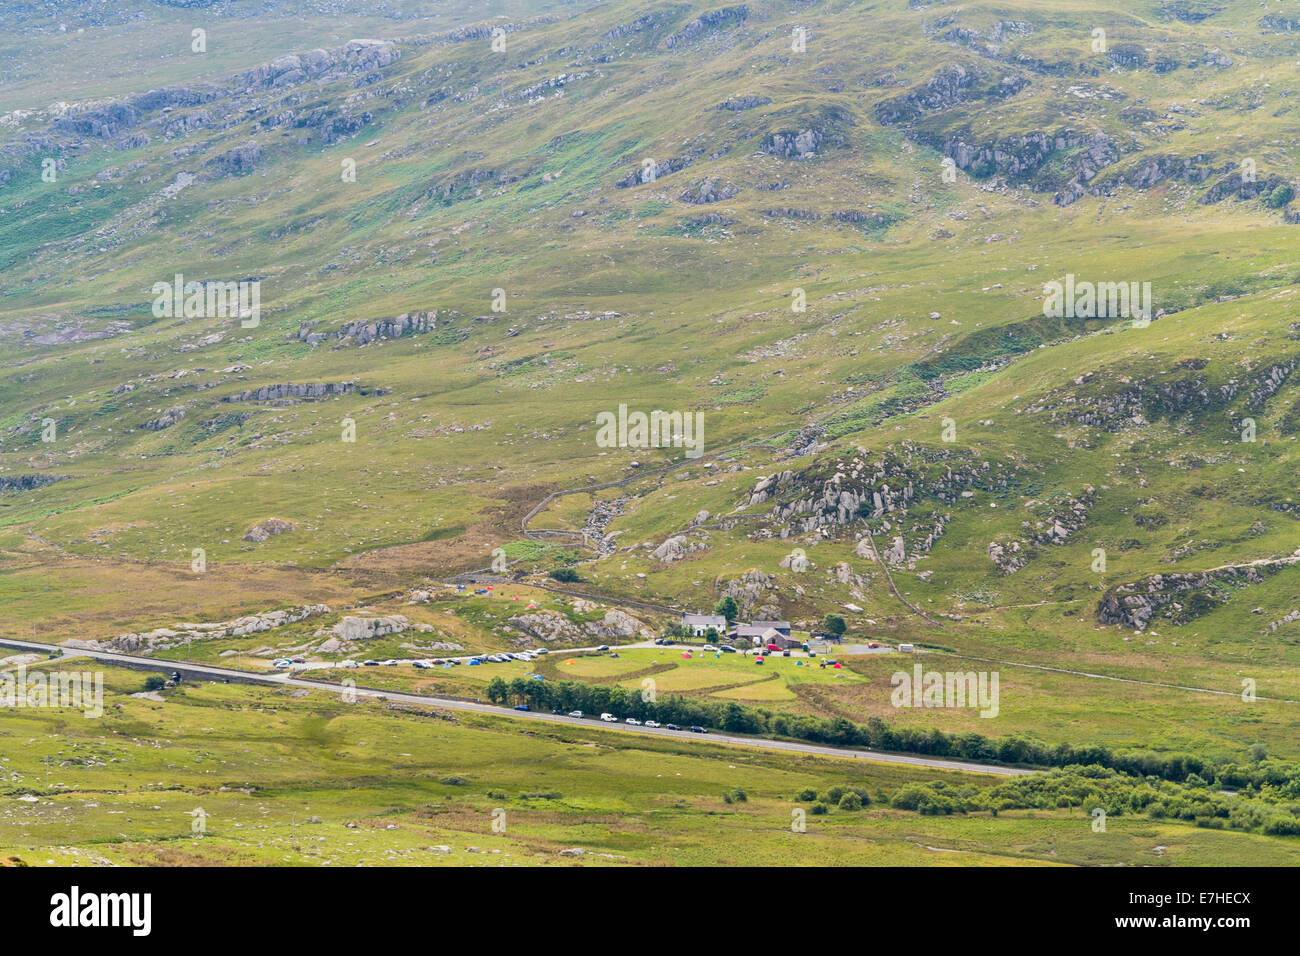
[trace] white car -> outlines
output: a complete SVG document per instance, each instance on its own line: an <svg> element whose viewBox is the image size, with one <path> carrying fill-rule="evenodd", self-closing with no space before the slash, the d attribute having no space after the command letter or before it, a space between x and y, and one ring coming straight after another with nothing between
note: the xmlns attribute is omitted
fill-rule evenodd
<svg viewBox="0 0 1300 956"><path fill-rule="evenodd" d="M600 716L600 720L606 722L617 722L617 718L613 715L609 713L602 713Z"/></svg>
<svg viewBox="0 0 1300 956"><path fill-rule="evenodd" d="M646 720L643 725L650 728L658 728L662 726L659 722L652 720Z"/></svg>
<svg viewBox="0 0 1300 956"><path fill-rule="evenodd" d="M278 668L287 668L291 666L291 661L287 659L278 659L273 662L272 666Z"/></svg>
<svg viewBox="0 0 1300 956"><path fill-rule="evenodd" d="M636 726L642 726L642 722L632 717L625 718L625 723L629 725Z"/></svg>
<svg viewBox="0 0 1300 956"><path fill-rule="evenodd" d="M707 644L700 648L706 652L718 652L719 648L713 645Z"/></svg>
<svg viewBox="0 0 1300 956"><path fill-rule="evenodd" d="M549 653L549 649L545 648L538 648L534 649L533 653L540 655L544 655Z"/></svg>
<svg viewBox="0 0 1300 956"><path fill-rule="evenodd" d="M349 659L343 661L338 665L341 667L350 669L359 667L359 663L354 660Z"/></svg>

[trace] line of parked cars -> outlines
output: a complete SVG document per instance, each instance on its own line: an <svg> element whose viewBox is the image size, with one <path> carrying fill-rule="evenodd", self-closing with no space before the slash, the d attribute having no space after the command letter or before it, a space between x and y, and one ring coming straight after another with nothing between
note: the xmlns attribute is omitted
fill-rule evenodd
<svg viewBox="0 0 1300 956"><path fill-rule="evenodd" d="M644 726L650 728L661 728L669 730L679 731L683 728L673 723L664 724L648 719L643 722L633 717L629 717L621 721L627 725L634 726ZM599 714L599 720L608 723L619 723L618 717L608 712ZM575 710L567 713L570 718L582 719L587 716L580 710ZM691 732L707 734L708 730L702 726L694 725L688 728ZM528 710L526 705L515 706L515 710ZM564 712L554 709L551 713L555 715L560 715Z"/></svg>
<svg viewBox="0 0 1300 956"><path fill-rule="evenodd" d="M430 669L446 666L458 666L463 664L478 665L486 662L503 663L511 661L528 662L534 661L550 652L546 648L535 648L523 652L480 655L465 659L451 658L438 658L414 660L409 663L417 669ZM396 666L404 662L396 659L379 660L369 659L362 661L347 659L338 663L338 667L349 669L378 666ZM277 668L287 668L294 664L304 664L307 660L303 657L276 659L271 666Z"/></svg>

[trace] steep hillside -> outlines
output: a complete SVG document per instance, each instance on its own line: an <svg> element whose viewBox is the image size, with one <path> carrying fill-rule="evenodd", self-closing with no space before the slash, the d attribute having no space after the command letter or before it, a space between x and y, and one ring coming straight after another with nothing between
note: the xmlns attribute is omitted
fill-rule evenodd
<svg viewBox="0 0 1300 956"><path fill-rule="evenodd" d="M729 592L747 614L788 617L807 626L838 610L856 635L915 643L958 655L1218 690L1228 699L1191 719L1174 700L1122 720L1115 739L1239 749L1260 740L1297 755L1289 708L1269 722L1225 715L1248 677L1265 697L1300 698L1300 584L1295 434L1300 426L1300 253L1293 196L1299 20L1245 0L962 6L938 3L587 3L342 5L304 2L267 11L254 4L161 4L133 22L94 2L59 4L68 30L54 29L36 4L7 5L0 18L7 51L0 154L0 631L58 642L311 604L371 605L491 563L500 546L529 584L563 563L608 602L702 611ZM664 447L609 447L599 423L620 410L678 412ZM1073 710L1036 723L1042 699L1004 711L1033 733L1075 741L1092 733ZM221 315L183 293L185 283L258 283L257 296ZM804 700L811 710L853 716L867 705L849 693ZM1114 689L1083 681L1049 697L1093 707ZM1061 295L1113 283L1052 313L1053 282ZM673 438L700 415L700 454ZM48 84L51 63L77 64L63 88ZM160 305L180 275L182 302Z"/></svg>

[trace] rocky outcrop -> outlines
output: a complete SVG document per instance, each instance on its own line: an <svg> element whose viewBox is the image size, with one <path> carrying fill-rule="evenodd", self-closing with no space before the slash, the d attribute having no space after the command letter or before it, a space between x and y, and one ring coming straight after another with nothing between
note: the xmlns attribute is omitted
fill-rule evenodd
<svg viewBox="0 0 1300 956"><path fill-rule="evenodd" d="M291 522L278 518L268 518L253 526L243 535L242 540L257 543L263 542L274 536L291 531L296 530L296 526Z"/></svg>
<svg viewBox="0 0 1300 956"><path fill-rule="evenodd" d="M601 639L615 639L619 640L637 637L645 639L652 639L656 636L654 631L641 621L620 610L608 610L601 622L586 622L583 627L588 634Z"/></svg>
<svg viewBox="0 0 1300 956"><path fill-rule="evenodd" d="M771 154L792 159L808 159L814 157L817 147L824 141L824 134L818 129L810 128L796 131L775 133L770 136L765 149Z"/></svg>
<svg viewBox="0 0 1300 956"><path fill-rule="evenodd" d="M667 49L673 49L687 43L706 39L722 31L739 25L746 21L750 13L745 4L717 9L704 14L688 23L680 30L665 38L662 45Z"/></svg>
<svg viewBox="0 0 1300 956"><path fill-rule="evenodd" d="M387 616L373 617L345 616L333 626L332 631L335 637L344 642L354 643L403 632L411 627L410 621L403 615L394 614Z"/></svg>
<svg viewBox="0 0 1300 956"><path fill-rule="evenodd" d="M1290 623L1300 621L1300 610L1292 610L1281 618L1277 620L1270 622L1268 626L1270 632L1275 632L1280 628Z"/></svg>
<svg viewBox="0 0 1300 956"><path fill-rule="evenodd" d="M211 163L220 173L232 175L248 175L263 158L264 152L260 144L250 140L249 142L220 154L212 160Z"/></svg>
<svg viewBox="0 0 1300 956"><path fill-rule="evenodd" d="M742 618L773 620L780 619L781 611L779 605L768 592L777 588L777 579L775 575L770 575L755 569L750 569L737 578L726 582L721 589L721 595L731 597L736 601Z"/></svg>
<svg viewBox="0 0 1300 956"><path fill-rule="evenodd" d="M736 95L730 97L719 105L718 109L733 112L738 112L756 108L771 103L769 98L756 95Z"/></svg>
<svg viewBox="0 0 1300 956"><path fill-rule="evenodd" d="M1093 486L1087 485L1079 497L1067 496L1064 501L1048 504L1032 501L1026 503L1025 508L1033 514L1043 507L1047 508L1046 513L1020 522L1027 540L995 541L990 543L987 550L990 558L1001 573L1008 576L1021 569L1046 546L1063 544L1086 523L1089 512L1095 502L1096 492Z"/></svg>
<svg viewBox="0 0 1300 956"><path fill-rule="evenodd" d="M143 430L154 431L159 431L173 426L183 419L186 413L184 408L178 406L168 410L156 418L150 419L140 426Z"/></svg>
<svg viewBox="0 0 1300 956"><path fill-rule="evenodd" d="M889 516L898 519L906 516L914 505L924 500L950 505L960 502L963 490L980 489L1000 491L1009 487L1013 476L987 462L964 461L954 452L917 449L904 442L898 452L889 452L873 463L861 455L818 463L797 475L787 472L762 478L750 494L748 505L760 504L779 494L780 500L771 511L771 523L781 527L780 537L840 528L862 518L873 520ZM947 516L939 516L939 534Z"/></svg>
<svg viewBox="0 0 1300 956"><path fill-rule="evenodd" d="M65 480L72 476L35 474L28 474L24 475L16 475L0 476L0 493L13 493L33 490L58 481Z"/></svg>
<svg viewBox="0 0 1300 956"><path fill-rule="evenodd" d="M565 616L551 611L538 611L534 613L514 616L507 619L507 623L533 638L547 643L560 642L571 642L579 640L583 637L583 631Z"/></svg>
<svg viewBox="0 0 1300 956"><path fill-rule="evenodd" d="M206 623L180 623L146 632L123 634L102 643L94 641L80 642L92 649L105 649L125 653L166 650L196 640L241 637L278 628L330 612L328 605L318 604L283 610L276 610L238 618L230 621Z"/></svg>
<svg viewBox="0 0 1300 956"><path fill-rule="evenodd" d="M423 312L404 313L392 319L367 322L358 322L346 323L337 332L335 336L346 344L362 346L387 338L395 338L432 331L436 328L437 312Z"/></svg>
<svg viewBox="0 0 1300 956"><path fill-rule="evenodd" d="M315 332L316 322L301 322L297 334L290 337L314 346L332 339L337 340L341 346L364 346L374 342L430 332L437 328L437 311L418 311L401 314L391 319L363 320L346 323L331 333Z"/></svg>
<svg viewBox="0 0 1300 956"><path fill-rule="evenodd" d="M1271 14L1261 18L1259 22L1261 32L1284 32L1289 33L1300 32L1300 18Z"/></svg>
<svg viewBox="0 0 1300 956"><path fill-rule="evenodd" d="M1096 610L1097 621L1104 625L1120 625L1143 631L1157 615L1178 624L1185 624L1209 612L1223 602L1232 590L1261 582L1268 576L1300 562L1300 550L1288 557L1262 560L1239 565L1230 565L1201 572L1156 574L1131 583L1121 584L1109 590L1100 601Z"/></svg>
<svg viewBox="0 0 1300 956"><path fill-rule="evenodd" d="M1003 76L992 79L960 64L951 64L940 69L924 83L914 87L905 94L885 101L876 107L876 117L881 124L886 126L913 121L927 113L947 109L972 100L1001 100L1017 94L1030 84L1026 77L1015 75Z"/></svg>
<svg viewBox="0 0 1300 956"><path fill-rule="evenodd" d="M1094 377L1091 373L1075 379L1073 385L1082 387L1079 391L1054 402L1033 407L1030 411L1050 410L1052 421L1075 423L1114 432L1128 427L1144 425L1159 418L1200 420L1212 412L1224 409L1240 398L1246 411L1259 411L1282 386L1300 363L1299 356L1256 361L1257 369L1216 384L1202 372L1207 362L1197 359L1172 369L1163 377L1137 382L1122 380L1118 389L1106 380L1099 389L1087 387Z"/></svg>
<svg viewBox="0 0 1300 956"><path fill-rule="evenodd" d="M706 179L695 184L683 192L679 197L681 201L693 204L708 204L732 198L739 192L738 188L729 183L720 183L712 179Z"/></svg>
<svg viewBox="0 0 1300 956"><path fill-rule="evenodd" d="M647 176L645 166L638 165L614 183L617 188L628 188L657 180L671 173L677 172L691 165L695 161L696 155L689 155L670 159L664 162L655 162L653 166L653 177Z"/></svg>
<svg viewBox="0 0 1300 956"><path fill-rule="evenodd" d="M691 540L687 535L675 535L670 537L652 551L651 556L654 559L663 563L672 563L682 559L691 553L707 550L707 546L703 541Z"/></svg>
<svg viewBox="0 0 1300 956"><path fill-rule="evenodd" d="M252 401L261 402L285 402L302 399L315 399L324 397L346 395L358 389L354 382L338 383L292 384L270 385L243 391L235 395L223 397L222 401L235 403ZM367 394L367 390L361 390L360 394Z"/></svg>

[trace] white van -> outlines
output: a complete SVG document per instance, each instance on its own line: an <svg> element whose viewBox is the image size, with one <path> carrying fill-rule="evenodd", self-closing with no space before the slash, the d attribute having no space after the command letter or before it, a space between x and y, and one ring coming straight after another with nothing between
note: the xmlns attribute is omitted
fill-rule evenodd
<svg viewBox="0 0 1300 956"><path fill-rule="evenodd" d="M609 713L602 713L600 716L600 720L606 722L617 722L617 718L613 715Z"/></svg>

